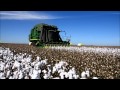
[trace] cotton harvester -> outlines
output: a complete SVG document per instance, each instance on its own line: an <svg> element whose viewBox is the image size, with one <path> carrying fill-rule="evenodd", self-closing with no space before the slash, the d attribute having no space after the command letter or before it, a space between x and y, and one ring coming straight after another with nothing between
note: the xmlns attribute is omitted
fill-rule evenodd
<svg viewBox="0 0 120 90"><path fill-rule="evenodd" d="M58 45L63 46L69 46L70 44L70 39L65 41L62 40L59 33L63 31L58 30L57 26L45 24L44 23L40 23L42 24L35 25L31 31L31 32L29 36L29 41L30 41L29 45L38 46L60 46Z"/></svg>

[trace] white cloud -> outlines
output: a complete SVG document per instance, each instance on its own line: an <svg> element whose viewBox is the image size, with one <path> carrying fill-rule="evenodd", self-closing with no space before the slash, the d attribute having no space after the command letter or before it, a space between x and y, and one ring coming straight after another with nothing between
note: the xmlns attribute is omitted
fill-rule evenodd
<svg viewBox="0 0 120 90"><path fill-rule="evenodd" d="M58 19L62 17L57 17L44 14L40 13L36 13L31 11L26 12L28 11L1 11L0 14L0 19L4 19L17 20L25 20L38 19Z"/></svg>

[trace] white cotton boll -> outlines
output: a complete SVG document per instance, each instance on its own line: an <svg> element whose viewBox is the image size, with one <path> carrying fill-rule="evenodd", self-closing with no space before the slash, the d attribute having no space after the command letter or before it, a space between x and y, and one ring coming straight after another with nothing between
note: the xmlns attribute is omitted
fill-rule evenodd
<svg viewBox="0 0 120 90"><path fill-rule="evenodd" d="M38 77L34 74L30 75L31 77L31 79L36 79Z"/></svg>
<svg viewBox="0 0 120 90"><path fill-rule="evenodd" d="M8 56L3 56L3 59L6 59L7 57Z"/></svg>
<svg viewBox="0 0 120 90"><path fill-rule="evenodd" d="M46 65L47 63L47 59L44 60L43 61L42 59L41 64Z"/></svg>
<svg viewBox="0 0 120 90"><path fill-rule="evenodd" d="M66 70L66 67L63 66L63 68L62 66L63 70Z"/></svg>
<svg viewBox="0 0 120 90"><path fill-rule="evenodd" d="M38 73L41 73L41 70L38 70Z"/></svg>
<svg viewBox="0 0 120 90"><path fill-rule="evenodd" d="M5 77L1 77L0 79L7 79Z"/></svg>
<svg viewBox="0 0 120 90"><path fill-rule="evenodd" d="M27 70L29 73L29 70L31 66L30 65L29 66L27 62L25 65L26 72Z"/></svg>
<svg viewBox="0 0 120 90"><path fill-rule="evenodd" d="M9 78L10 79L14 79L11 75Z"/></svg>
<svg viewBox="0 0 120 90"><path fill-rule="evenodd" d="M14 71L16 72L13 72L13 77L14 79L18 79L18 71Z"/></svg>
<svg viewBox="0 0 120 90"><path fill-rule="evenodd" d="M22 79L23 78L23 74L21 70L19 73L18 79Z"/></svg>
<svg viewBox="0 0 120 90"><path fill-rule="evenodd" d="M61 72L60 74L60 78L63 79L64 79L64 72Z"/></svg>
<svg viewBox="0 0 120 90"><path fill-rule="evenodd" d="M69 74L69 79L73 79L73 78L72 74Z"/></svg>
<svg viewBox="0 0 120 90"><path fill-rule="evenodd" d="M33 73L33 69L30 69L29 75L30 77ZM38 70L38 72L39 72L39 71Z"/></svg>
<svg viewBox="0 0 120 90"><path fill-rule="evenodd" d="M60 61L57 65L58 68L62 68L60 67L65 66L68 64L66 62Z"/></svg>
<svg viewBox="0 0 120 90"><path fill-rule="evenodd" d="M39 61L40 59L40 57L38 55L36 60Z"/></svg>
<svg viewBox="0 0 120 90"><path fill-rule="evenodd" d="M39 70L39 66L36 65L34 68L35 70Z"/></svg>
<svg viewBox="0 0 120 90"><path fill-rule="evenodd" d="M64 72L64 70L60 69L59 68L58 73Z"/></svg>
<svg viewBox="0 0 120 90"><path fill-rule="evenodd" d="M91 76L90 75L89 70L85 71L84 73L84 70L81 74L82 79L83 78L87 78Z"/></svg>
<svg viewBox="0 0 120 90"><path fill-rule="evenodd" d="M48 77L48 78L52 78L51 73L49 72L47 73Z"/></svg>
<svg viewBox="0 0 120 90"><path fill-rule="evenodd" d="M26 58L22 58L24 59L21 59L22 64L26 64Z"/></svg>
<svg viewBox="0 0 120 90"><path fill-rule="evenodd" d="M10 60L9 57L6 57L6 62Z"/></svg>
<svg viewBox="0 0 120 90"><path fill-rule="evenodd" d="M0 56L1 56L3 52L2 51L0 47Z"/></svg>
<svg viewBox="0 0 120 90"><path fill-rule="evenodd" d="M35 53L33 50L30 52Z"/></svg>
<svg viewBox="0 0 120 90"><path fill-rule="evenodd" d="M68 73L71 79L72 76L70 76L75 74L75 69L73 68L71 69L70 69Z"/></svg>
<svg viewBox="0 0 120 90"><path fill-rule="evenodd" d="M62 65L61 64L57 64L56 67L57 71L61 69Z"/></svg>
<svg viewBox="0 0 120 90"><path fill-rule="evenodd" d="M2 79L4 77L4 73L0 73L0 79Z"/></svg>
<svg viewBox="0 0 120 90"><path fill-rule="evenodd" d="M25 76L25 79L29 79L29 77L27 76Z"/></svg>
<svg viewBox="0 0 120 90"><path fill-rule="evenodd" d="M42 77L45 79L48 79L49 76L46 74Z"/></svg>
<svg viewBox="0 0 120 90"><path fill-rule="evenodd" d="M81 77L83 78L79 78L82 79L87 79L85 77Z"/></svg>
<svg viewBox="0 0 120 90"><path fill-rule="evenodd" d="M61 66L65 63L62 61L60 61L59 64Z"/></svg>
<svg viewBox="0 0 120 90"><path fill-rule="evenodd" d="M9 68L9 64L7 63L5 67L7 70Z"/></svg>
<svg viewBox="0 0 120 90"><path fill-rule="evenodd" d="M6 64L2 63L0 65L0 70L3 71L4 69L4 65Z"/></svg>
<svg viewBox="0 0 120 90"><path fill-rule="evenodd" d="M34 65L36 70L39 70L41 65L41 62L39 62Z"/></svg>
<svg viewBox="0 0 120 90"><path fill-rule="evenodd" d="M97 77L93 77L92 79L99 79Z"/></svg>
<svg viewBox="0 0 120 90"><path fill-rule="evenodd" d="M78 79L79 77L79 75L73 75L74 79Z"/></svg>
<svg viewBox="0 0 120 90"><path fill-rule="evenodd" d="M10 71L7 71L6 77L8 78L10 75Z"/></svg>
<svg viewBox="0 0 120 90"><path fill-rule="evenodd" d="M86 72L83 71L81 74L81 78L86 78Z"/></svg>
<svg viewBox="0 0 120 90"><path fill-rule="evenodd" d="M58 77L54 77L56 78L51 78L54 79L61 79Z"/></svg>
<svg viewBox="0 0 120 90"><path fill-rule="evenodd" d="M68 78L69 76L70 75L66 72L64 72L65 78Z"/></svg>
<svg viewBox="0 0 120 90"><path fill-rule="evenodd" d="M31 65L34 66L35 66L35 63L37 62L32 62Z"/></svg>
<svg viewBox="0 0 120 90"><path fill-rule="evenodd" d="M51 70L48 66L47 70L48 68L48 72L51 72Z"/></svg>
<svg viewBox="0 0 120 90"><path fill-rule="evenodd" d="M76 74L77 78L78 78L81 76L77 75Z"/></svg>
<svg viewBox="0 0 120 90"><path fill-rule="evenodd" d="M2 53L0 53L0 56L2 56Z"/></svg>
<svg viewBox="0 0 120 90"><path fill-rule="evenodd" d="M40 75L38 71L34 70L33 69L33 74L31 75L31 79L40 79Z"/></svg>
<svg viewBox="0 0 120 90"><path fill-rule="evenodd" d="M17 59L16 55L12 58L15 60Z"/></svg>
<svg viewBox="0 0 120 90"><path fill-rule="evenodd" d="M18 75L19 77L18 72L15 76L14 74L14 78L17 79L18 79Z"/></svg>
<svg viewBox="0 0 120 90"><path fill-rule="evenodd" d="M26 58L26 62L31 62L31 58Z"/></svg>
<svg viewBox="0 0 120 90"><path fill-rule="evenodd" d="M34 64L34 69L38 70L39 69L40 69L41 64L42 63L38 62ZM33 65L32 64L32 66L33 66Z"/></svg>
<svg viewBox="0 0 120 90"><path fill-rule="evenodd" d="M27 73L31 72L30 71L29 67L28 69L25 69L26 74Z"/></svg>
<svg viewBox="0 0 120 90"><path fill-rule="evenodd" d="M57 71L56 67L53 67L53 69L52 73L55 73Z"/></svg>
<svg viewBox="0 0 120 90"><path fill-rule="evenodd" d="M21 61L23 57L20 55L18 55L17 60L17 61Z"/></svg>
<svg viewBox="0 0 120 90"><path fill-rule="evenodd" d="M42 70L42 71L45 75L47 72L46 70Z"/></svg>
<svg viewBox="0 0 120 90"><path fill-rule="evenodd" d="M48 59L45 59L44 62L46 66Z"/></svg>
<svg viewBox="0 0 120 90"><path fill-rule="evenodd" d="M17 68L21 67L20 66L20 63L17 61L16 60L12 68L12 69Z"/></svg>
<svg viewBox="0 0 120 90"><path fill-rule="evenodd" d="M25 52L23 56L26 56L28 54L26 53Z"/></svg>
<svg viewBox="0 0 120 90"><path fill-rule="evenodd" d="M47 65L49 67L52 65Z"/></svg>
<svg viewBox="0 0 120 90"><path fill-rule="evenodd" d="M72 74L76 74L75 68L73 67L71 71Z"/></svg>

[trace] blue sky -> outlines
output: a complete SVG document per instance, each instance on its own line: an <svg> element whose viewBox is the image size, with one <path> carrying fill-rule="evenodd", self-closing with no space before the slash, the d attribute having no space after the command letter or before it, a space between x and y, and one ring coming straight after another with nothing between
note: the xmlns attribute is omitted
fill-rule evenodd
<svg viewBox="0 0 120 90"><path fill-rule="evenodd" d="M61 32L60 36L61 35L64 41L68 36L68 39L71 35L71 43L75 44L82 43L86 45L105 45L116 46L120 46L120 12L118 11L0 11L0 42L17 43L29 43L28 36L29 35L31 30L36 24L43 23L55 25L61 30L64 31L66 31L66 38L64 32Z"/></svg>

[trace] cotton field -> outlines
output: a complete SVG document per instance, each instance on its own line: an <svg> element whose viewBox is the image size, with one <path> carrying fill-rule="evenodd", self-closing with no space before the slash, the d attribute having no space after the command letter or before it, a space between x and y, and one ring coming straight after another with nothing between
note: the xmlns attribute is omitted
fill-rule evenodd
<svg viewBox="0 0 120 90"><path fill-rule="evenodd" d="M43 60L41 60L39 56L37 56L35 61L32 61L31 55L29 55L25 53L21 53L14 55L13 52L11 52L9 48L4 48L0 47L0 79L63 79L67 78L66 79L86 79L90 77L89 75L89 71L85 71L81 73L81 77L81 78L80 77L79 75L77 75L74 67L71 67L67 68L67 66L69 66L67 62L61 61L53 65L51 65L47 63L47 59ZM93 79L96 79L94 76Z"/></svg>
<svg viewBox="0 0 120 90"><path fill-rule="evenodd" d="M65 50L71 52L84 52L93 53L91 52L95 53L102 54L115 55L120 56L120 49L114 48L109 48L103 47L105 48L96 47L98 48L94 47L72 47L71 45L71 47L57 46L58 47L54 46L56 47L51 47L52 49L61 50Z"/></svg>
<svg viewBox="0 0 120 90"><path fill-rule="evenodd" d="M78 47L74 47L72 46L68 47L64 47L58 46L60 47L39 48L27 45L21 44L0 44L0 79L120 79L120 48L99 47L84 47L86 46Z"/></svg>

